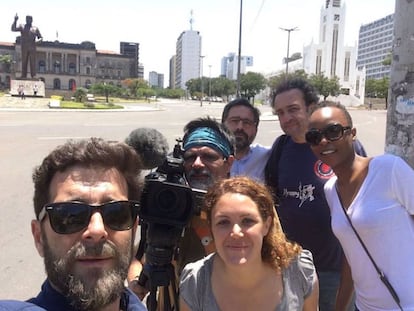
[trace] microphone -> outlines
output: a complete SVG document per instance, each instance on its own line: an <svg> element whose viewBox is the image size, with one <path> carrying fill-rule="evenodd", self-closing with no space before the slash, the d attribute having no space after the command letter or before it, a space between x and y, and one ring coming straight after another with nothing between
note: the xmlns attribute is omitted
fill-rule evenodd
<svg viewBox="0 0 414 311"><path fill-rule="evenodd" d="M164 163L169 150L168 142L164 135L157 130L152 128L138 128L133 130L125 140L125 143L134 148L136 152L140 155L144 168L145 169L152 169L159 166Z"/></svg>

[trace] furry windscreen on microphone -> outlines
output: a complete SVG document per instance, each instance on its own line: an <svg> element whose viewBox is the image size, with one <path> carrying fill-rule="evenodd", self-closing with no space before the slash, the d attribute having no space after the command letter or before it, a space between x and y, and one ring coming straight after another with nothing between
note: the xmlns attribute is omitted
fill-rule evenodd
<svg viewBox="0 0 414 311"><path fill-rule="evenodd" d="M125 140L126 143L135 149L135 151L140 155L145 169L152 169L159 166L164 162L169 151L169 146L167 140L164 135L157 130L152 128L140 128L133 130Z"/></svg>

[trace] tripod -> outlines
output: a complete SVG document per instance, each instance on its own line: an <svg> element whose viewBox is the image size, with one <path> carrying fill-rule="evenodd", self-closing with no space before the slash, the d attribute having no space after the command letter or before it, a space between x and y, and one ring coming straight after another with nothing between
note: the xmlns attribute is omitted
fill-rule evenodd
<svg viewBox="0 0 414 311"><path fill-rule="evenodd" d="M176 284L175 270L173 265L171 263L161 266L152 265L148 264L144 264L143 270L139 278L138 283L140 285L149 288L149 295L147 299L147 306L149 311L154 311L158 310L167 311L179 311L178 302L178 292ZM158 301L157 298L157 293L158 295Z"/></svg>
<svg viewBox="0 0 414 311"><path fill-rule="evenodd" d="M151 224L143 222L141 225L141 240L137 251L136 258L141 261L145 252L146 257L144 265L138 280L139 285L149 290L149 295L147 298L147 307L149 311L179 311L178 298L177 278L175 272L175 268L172 263L172 260L176 251L176 246L182 229L167 225ZM161 242L165 239L165 235L171 237L168 246ZM148 235L152 238L150 241L155 243L147 243Z"/></svg>

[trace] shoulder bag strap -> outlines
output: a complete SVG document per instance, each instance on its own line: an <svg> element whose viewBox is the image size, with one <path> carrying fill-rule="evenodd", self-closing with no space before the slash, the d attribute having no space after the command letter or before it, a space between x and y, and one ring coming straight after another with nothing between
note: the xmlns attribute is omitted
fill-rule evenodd
<svg viewBox="0 0 414 311"><path fill-rule="evenodd" d="M350 225L361 245L372 263L375 269L378 274L380 279L386 287L396 303L401 311L403 311L403 309L400 303L400 300L397 293L389 281L384 273L377 265L360 236L353 225L350 218L345 209L342 203L342 201L339 195L339 192L337 188L337 183L336 185L336 192L337 190L339 200L343 211Z"/></svg>

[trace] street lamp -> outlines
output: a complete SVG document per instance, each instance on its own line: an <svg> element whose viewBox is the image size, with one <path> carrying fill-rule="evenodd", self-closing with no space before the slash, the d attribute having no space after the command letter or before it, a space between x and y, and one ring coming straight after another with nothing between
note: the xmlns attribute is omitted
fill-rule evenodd
<svg viewBox="0 0 414 311"><path fill-rule="evenodd" d="M203 94L204 90L203 83L203 58L206 56L200 55L200 75L201 91L200 104L200 108L203 104Z"/></svg>
<svg viewBox="0 0 414 311"><path fill-rule="evenodd" d="M241 49L242 31L242 6L243 2L244 1L240 0L240 9L239 28L239 34L238 53L237 74L237 82L236 97L239 98L240 98L240 76L241 58Z"/></svg>
<svg viewBox="0 0 414 311"><path fill-rule="evenodd" d="M209 65L209 93L208 91L209 95L209 104L211 104L211 69L212 65Z"/></svg>
<svg viewBox="0 0 414 311"><path fill-rule="evenodd" d="M290 32L298 30L300 30L296 27L292 28L286 28L278 27L282 30L288 32L287 50L286 63L286 78L287 80L288 71L289 55L290 36Z"/></svg>

